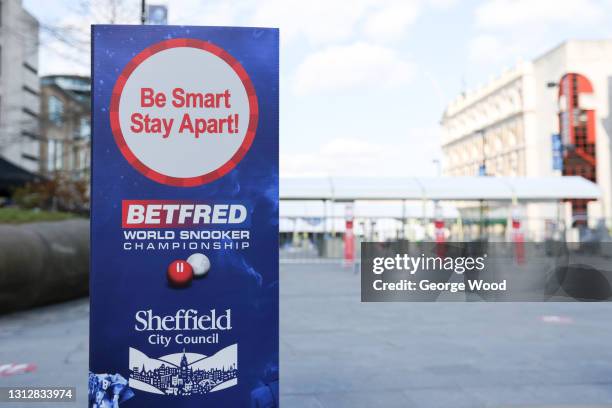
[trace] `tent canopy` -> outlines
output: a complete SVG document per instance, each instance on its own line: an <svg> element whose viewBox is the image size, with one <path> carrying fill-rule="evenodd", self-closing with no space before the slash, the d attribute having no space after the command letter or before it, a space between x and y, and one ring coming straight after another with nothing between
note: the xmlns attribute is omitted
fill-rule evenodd
<svg viewBox="0 0 612 408"><path fill-rule="evenodd" d="M12 188L21 186L29 182L35 181L40 179L40 176L32 173L0 157L0 192L6 192Z"/></svg>
<svg viewBox="0 0 612 408"><path fill-rule="evenodd" d="M331 200L335 201L376 200L442 200L465 201L479 200L494 201L511 201L515 199L522 202L529 201L536 202L555 201L567 199L599 199L602 192L597 184L578 176L548 177L468 177L415 178L355 178L348 177L330 178L280 178L280 200Z"/></svg>
<svg viewBox="0 0 612 408"><path fill-rule="evenodd" d="M425 217L430 219L436 215L436 209L433 202L429 201L424 205L420 202L384 201L357 201L352 208L352 214L357 218L392 218L396 219ZM333 203L329 202L307 200L305 201L290 200L290 201L281 200L279 207L279 214L281 218L305 218L314 219L334 217L344 218L346 214L346 203L338 202ZM455 206L450 203L440 203L439 207L437 211L442 218L458 218L459 212Z"/></svg>

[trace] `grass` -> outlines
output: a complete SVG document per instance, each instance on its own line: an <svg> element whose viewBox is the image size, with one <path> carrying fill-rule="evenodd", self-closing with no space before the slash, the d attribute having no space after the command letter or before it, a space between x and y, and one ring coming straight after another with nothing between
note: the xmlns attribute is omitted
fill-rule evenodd
<svg viewBox="0 0 612 408"><path fill-rule="evenodd" d="M51 221L57 221L69 219L78 217L75 215L70 213L55 211L49 211L33 210L14 208L0 208L0 224L16 224L32 222Z"/></svg>

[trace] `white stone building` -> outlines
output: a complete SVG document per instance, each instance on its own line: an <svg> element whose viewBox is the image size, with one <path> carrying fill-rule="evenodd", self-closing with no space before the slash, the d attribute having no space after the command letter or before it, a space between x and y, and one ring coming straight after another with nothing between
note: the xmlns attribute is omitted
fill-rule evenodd
<svg viewBox="0 0 612 408"><path fill-rule="evenodd" d="M39 169L39 141L40 137L39 126L40 99L38 69L38 40L39 26L38 21L23 8L20 0L5 0L0 2L0 156L16 165L33 173L37 173Z"/></svg>
<svg viewBox="0 0 612 408"><path fill-rule="evenodd" d="M603 217L612 221L612 179L610 138L612 130L611 104L612 94L612 40L585 41L573 40L561 44L533 61L523 62L480 88L460 95L447 106L441 121L442 129L443 173L448 176L485 174L489 176L522 176L581 175L596 181L604 193L601 201L588 203L588 219L591 223ZM559 210L557 205L532 204L523 207L524 216L534 220L544 220L555 215ZM576 221L585 220L586 203L574 202L562 206L561 213L567 223L576 226ZM562 170L553 164L553 134L560 134L563 139ZM545 228L541 225L533 228L534 239L540 239ZM594 139L592 144L580 142L587 136Z"/></svg>

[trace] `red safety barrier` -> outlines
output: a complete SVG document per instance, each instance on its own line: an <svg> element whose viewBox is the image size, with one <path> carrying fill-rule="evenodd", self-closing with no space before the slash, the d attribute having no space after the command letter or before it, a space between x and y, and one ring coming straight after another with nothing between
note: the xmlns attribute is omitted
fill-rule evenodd
<svg viewBox="0 0 612 408"><path fill-rule="evenodd" d="M514 244L515 250L515 257L517 264L521 265L525 263L525 254L524 239L524 235L521 229L521 220L514 218L512 220L512 240Z"/></svg>
<svg viewBox="0 0 612 408"><path fill-rule="evenodd" d="M344 244L344 261L345 265L349 265L354 263L355 255L355 245L353 225L353 220L347 220L345 225Z"/></svg>
<svg viewBox="0 0 612 408"><path fill-rule="evenodd" d="M36 365L31 363L22 363L18 364L12 363L7 364L0 364L0 377L4 377L36 371Z"/></svg>

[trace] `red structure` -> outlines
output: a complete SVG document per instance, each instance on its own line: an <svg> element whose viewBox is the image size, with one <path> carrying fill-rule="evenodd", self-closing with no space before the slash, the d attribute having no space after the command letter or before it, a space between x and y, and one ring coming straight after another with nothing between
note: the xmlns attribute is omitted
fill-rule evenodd
<svg viewBox="0 0 612 408"><path fill-rule="evenodd" d="M345 222L344 245L344 265L346 266L353 265L355 258L355 247L354 224L354 203L347 203L345 209L345 215L346 217Z"/></svg>
<svg viewBox="0 0 612 408"><path fill-rule="evenodd" d="M575 73L568 73L561 78L559 89L559 125L563 146L563 175L574 175L581 176L596 183L596 154L595 145L596 141L595 124L595 110L585 106L585 96L593 93L593 87L591 83L585 76ZM570 200L572 207L572 213L575 225L586 225L587 219L587 206L588 200Z"/></svg>

